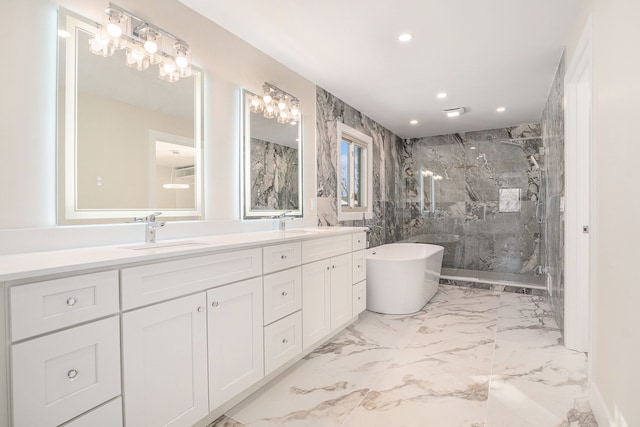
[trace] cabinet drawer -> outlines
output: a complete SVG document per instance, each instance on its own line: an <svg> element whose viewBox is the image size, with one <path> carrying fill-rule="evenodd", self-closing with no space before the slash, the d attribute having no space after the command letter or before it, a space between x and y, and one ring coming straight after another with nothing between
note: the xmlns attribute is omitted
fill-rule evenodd
<svg viewBox="0 0 640 427"><path fill-rule="evenodd" d="M117 271L110 271L34 283L10 288L11 320L11 338L15 341L39 334L62 328L115 313L119 310L118 279Z"/></svg>
<svg viewBox="0 0 640 427"><path fill-rule="evenodd" d="M366 309L366 280L360 282L353 285L353 316L355 317L357 316Z"/></svg>
<svg viewBox="0 0 640 427"><path fill-rule="evenodd" d="M300 311L296 312L264 328L265 358L265 374L266 376L302 352L302 316Z"/></svg>
<svg viewBox="0 0 640 427"><path fill-rule="evenodd" d="M353 282L358 283L366 278L366 267L365 250L360 250L353 253Z"/></svg>
<svg viewBox="0 0 640 427"><path fill-rule="evenodd" d="M327 258L342 254L347 253L352 251L352 234L348 234L344 235L338 236L302 241L302 263L308 263Z"/></svg>
<svg viewBox="0 0 640 427"><path fill-rule="evenodd" d="M122 287L122 305L125 310L207 289L213 287L257 276L262 273L262 252L260 248L255 248L181 260L153 264L123 269L121 273Z"/></svg>
<svg viewBox="0 0 640 427"><path fill-rule="evenodd" d="M267 246L263 248L263 272L265 274L301 265L301 242L295 242L295 243Z"/></svg>
<svg viewBox="0 0 640 427"><path fill-rule="evenodd" d="M301 309L302 303L302 297L301 293L302 285L301 267L295 268L264 276L263 281L264 309L264 324L267 325L296 311Z"/></svg>
<svg viewBox="0 0 640 427"><path fill-rule="evenodd" d="M123 427L122 408L122 402L120 397L115 399L79 417L63 425L65 427Z"/></svg>
<svg viewBox="0 0 640 427"><path fill-rule="evenodd" d="M108 400L120 395L120 352L119 321L117 317L113 317L21 343L12 347L12 377L14 426L56 426L91 409Z"/></svg>
<svg viewBox="0 0 640 427"><path fill-rule="evenodd" d="M355 250L353 251L366 249L366 232L359 232L352 235L352 242L353 250Z"/></svg>

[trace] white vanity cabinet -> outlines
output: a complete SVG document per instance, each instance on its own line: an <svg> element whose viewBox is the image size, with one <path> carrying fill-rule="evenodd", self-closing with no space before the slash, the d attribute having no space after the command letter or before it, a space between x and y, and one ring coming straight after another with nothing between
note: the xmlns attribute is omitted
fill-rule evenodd
<svg viewBox="0 0 640 427"><path fill-rule="evenodd" d="M353 238L350 234L320 239L303 241L302 250L302 260L309 263L303 265L303 346L306 350L323 339L336 329L352 319L352 302L353 296L352 283L352 242Z"/></svg>
<svg viewBox="0 0 640 427"><path fill-rule="evenodd" d="M108 249L104 259L64 266L38 276L35 270L22 276L0 270L0 336L6 344L0 359L0 370L11 374L0 380L0 412L0 426L162 426L181 427L206 425L333 335L365 309L366 286L364 262L365 233L344 227L283 240L281 236L221 247L175 254L136 253L130 258L119 255L110 259ZM34 257L31 265L46 264L42 258Z"/></svg>
<svg viewBox="0 0 640 427"><path fill-rule="evenodd" d="M264 374L263 347L263 317L262 278L256 278L246 281L227 285L212 289L207 292L208 315L209 403L212 410L263 378Z"/></svg>
<svg viewBox="0 0 640 427"><path fill-rule="evenodd" d="M124 419L127 426L190 426L209 413L207 370L207 329L206 294L203 292L124 313L122 317Z"/></svg>
<svg viewBox="0 0 640 427"><path fill-rule="evenodd" d="M366 309L366 232L353 233L353 276L352 299L353 297L352 313L355 318L357 316Z"/></svg>

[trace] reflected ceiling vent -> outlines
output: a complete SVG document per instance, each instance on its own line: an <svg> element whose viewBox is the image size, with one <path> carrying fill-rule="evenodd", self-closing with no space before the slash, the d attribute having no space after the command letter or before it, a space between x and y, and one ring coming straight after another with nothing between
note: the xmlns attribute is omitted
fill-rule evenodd
<svg viewBox="0 0 640 427"><path fill-rule="evenodd" d="M464 107L460 107L456 108L443 110L443 114L444 113L449 117L457 117L463 115L466 111Z"/></svg>

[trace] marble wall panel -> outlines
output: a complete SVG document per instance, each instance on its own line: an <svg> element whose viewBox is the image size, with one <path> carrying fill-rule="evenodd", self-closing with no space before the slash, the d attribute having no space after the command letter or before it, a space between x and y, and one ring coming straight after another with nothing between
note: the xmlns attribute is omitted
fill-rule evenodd
<svg viewBox="0 0 640 427"><path fill-rule="evenodd" d="M316 91L317 167L317 201L319 225L371 226L373 230L372 243L376 245L396 241L400 234L395 203L398 197L398 185L400 174L398 170L399 164L397 148L400 139L390 131L352 107L318 86ZM341 122L371 137L373 141L373 196L373 219L346 221L338 221L336 200L337 182L337 122Z"/></svg>
<svg viewBox="0 0 640 427"><path fill-rule="evenodd" d="M560 210L561 200L564 196L564 91L565 56L564 53L557 70L541 120L542 135L546 153L542 158L540 165L544 170L542 183L538 182L542 193L546 193L544 211L545 224L542 236L542 243L544 264L547 269L547 284L551 297L551 304L555 319L561 330L564 331L564 279L563 275L564 253L564 215Z"/></svg>
<svg viewBox="0 0 640 427"><path fill-rule="evenodd" d="M445 247L444 267L489 271L532 274L539 261L539 246L540 227L535 218L536 202L539 196L539 180L529 156L537 156L542 142L540 127L537 123L513 127L423 138L403 141L398 150L404 183L404 196L399 197L398 220L402 221L402 240L439 244ZM423 167L443 176L443 180L436 183L436 213L420 213L419 172ZM520 188L520 209L516 212L499 212L499 195L502 188Z"/></svg>

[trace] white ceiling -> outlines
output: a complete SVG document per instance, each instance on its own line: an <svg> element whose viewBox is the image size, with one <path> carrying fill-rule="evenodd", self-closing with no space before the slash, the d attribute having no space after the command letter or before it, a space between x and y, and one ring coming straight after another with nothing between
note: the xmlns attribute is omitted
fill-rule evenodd
<svg viewBox="0 0 640 427"><path fill-rule="evenodd" d="M179 0L185 4L351 105L403 138L495 128L539 121L561 55L566 34L579 0L326 0L319 1L281 0L276 1L252 0L233 1ZM441 110L464 106L469 113L449 120ZM397 37L406 32L413 34L413 41L402 44ZM449 94L445 100L436 99L436 94L443 91ZM507 108L501 115L495 111L499 105ZM409 125L410 119L418 119L418 125Z"/></svg>

